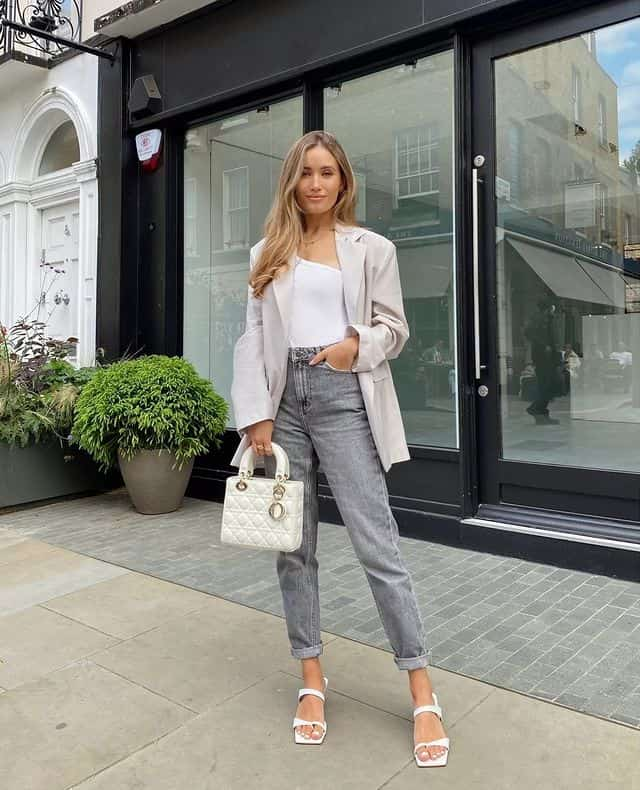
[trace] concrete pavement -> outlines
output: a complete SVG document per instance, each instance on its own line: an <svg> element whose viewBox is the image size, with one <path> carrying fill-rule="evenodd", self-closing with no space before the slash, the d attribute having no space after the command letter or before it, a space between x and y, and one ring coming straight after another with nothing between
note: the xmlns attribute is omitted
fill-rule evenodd
<svg viewBox="0 0 640 790"><path fill-rule="evenodd" d="M640 729L640 583L431 541L400 537L400 549L411 575L425 625L427 646L437 667ZM282 617L283 612L273 553L225 544L220 541L222 503L186 497L180 511L154 516L138 514L124 489L101 495L59 501L0 515L0 527L70 551ZM337 635L391 651L368 583L343 525L320 522L318 540L321 627ZM0 601L0 613L7 613L11 603Z"/></svg>
<svg viewBox="0 0 640 790"><path fill-rule="evenodd" d="M284 623L280 617L35 540L13 530L0 528L0 789L5 790L141 790L202 790L336 788L406 790L416 787L463 789L640 790L640 731L432 666L430 670L452 745L447 768L419 769L413 761L411 711L405 674L398 672L388 651L325 632L324 670L330 681L326 709L329 734L321 747L295 746L291 726L299 683L299 665L289 654Z"/></svg>

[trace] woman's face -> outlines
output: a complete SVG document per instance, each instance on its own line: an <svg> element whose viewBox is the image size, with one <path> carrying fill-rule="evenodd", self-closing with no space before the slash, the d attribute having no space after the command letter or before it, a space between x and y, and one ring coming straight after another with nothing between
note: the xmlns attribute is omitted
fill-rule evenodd
<svg viewBox="0 0 640 790"><path fill-rule="evenodd" d="M321 145L317 145L305 151L303 172L296 187L295 194L298 204L305 214L318 216L330 211L336 203L342 184L341 172L337 162L333 155Z"/></svg>

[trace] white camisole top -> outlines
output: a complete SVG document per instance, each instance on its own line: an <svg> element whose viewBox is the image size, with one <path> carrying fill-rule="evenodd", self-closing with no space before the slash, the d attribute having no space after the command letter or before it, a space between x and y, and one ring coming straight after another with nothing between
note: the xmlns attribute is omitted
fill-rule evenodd
<svg viewBox="0 0 640 790"><path fill-rule="evenodd" d="M324 346L344 340L348 320L344 299L342 271L331 266L297 257L294 272L294 288L289 329L289 347L299 347Z"/></svg>

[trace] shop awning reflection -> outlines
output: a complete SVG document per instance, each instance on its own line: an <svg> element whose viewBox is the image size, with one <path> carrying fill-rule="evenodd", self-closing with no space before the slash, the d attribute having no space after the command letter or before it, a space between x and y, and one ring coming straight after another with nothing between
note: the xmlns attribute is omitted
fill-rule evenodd
<svg viewBox="0 0 640 790"><path fill-rule="evenodd" d="M448 242L424 244L416 247L400 247L398 251L398 257L402 289L406 299L443 297L447 292L452 281L453 259L453 244Z"/></svg>
<svg viewBox="0 0 640 790"><path fill-rule="evenodd" d="M530 243L512 238L507 238L508 243L515 251L558 297L595 304L600 304L624 310L625 302L625 282L621 272L589 260L585 257L569 252L565 253L547 246Z"/></svg>

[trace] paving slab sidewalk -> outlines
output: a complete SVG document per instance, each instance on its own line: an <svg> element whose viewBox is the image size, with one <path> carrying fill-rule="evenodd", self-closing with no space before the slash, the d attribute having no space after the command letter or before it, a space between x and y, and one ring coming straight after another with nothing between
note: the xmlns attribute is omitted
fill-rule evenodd
<svg viewBox="0 0 640 790"><path fill-rule="evenodd" d="M640 583L402 536L400 549L411 574L425 625L432 665L489 683L640 729ZM220 542L221 503L188 498L178 512L149 517L135 512L124 488L107 494L57 502L0 515L0 527L107 563L105 573L112 573L111 565L146 574L282 617L283 612L273 553L230 546ZM332 633L390 651L372 594L343 525L320 522L318 544L321 626ZM72 568L75 559L50 557L51 568L67 564L56 584L77 584L82 567ZM54 596L55 589L30 589L34 603L40 595ZM0 597L0 612L12 605Z"/></svg>
<svg viewBox="0 0 640 790"><path fill-rule="evenodd" d="M472 789L639 790L640 734L638 730L435 667L430 672L444 710L445 724L452 743L448 767L422 770L413 762L411 713L405 674L398 672L388 651L324 631L323 667L330 680L326 709L328 734L322 747L295 746L291 726L299 680L299 664L290 655L282 617L48 544L9 529L0 529L0 789L5 790L203 790L335 788L406 790L415 787Z"/></svg>

